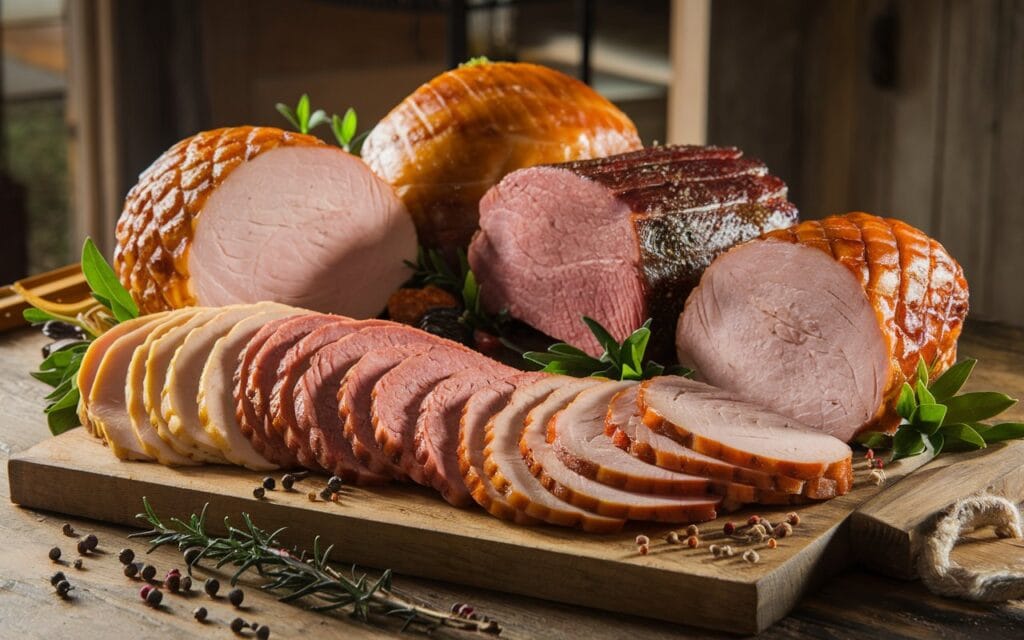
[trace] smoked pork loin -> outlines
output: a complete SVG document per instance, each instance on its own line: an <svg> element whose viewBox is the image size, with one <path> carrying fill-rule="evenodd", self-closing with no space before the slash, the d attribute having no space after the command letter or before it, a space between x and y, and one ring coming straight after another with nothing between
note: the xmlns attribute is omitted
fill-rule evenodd
<svg viewBox="0 0 1024 640"><path fill-rule="evenodd" d="M375 172L395 187L413 217L422 245L438 248L465 248L477 227L478 203L486 191L509 171L535 165L606 156L640 148L641 143L634 125L624 113L583 83L552 69L530 63L500 63L468 64L442 74L417 89L375 126L362 147L362 157Z"/></svg>
<svg viewBox="0 0 1024 640"><path fill-rule="evenodd" d="M968 310L968 289L960 266L937 241L903 222L859 212L798 224L736 247L713 262L686 303L678 322L676 341L680 362L694 366L704 380L849 442L864 429L894 430L899 422L894 403L904 381L911 380L920 357L935 376L956 362L956 343Z"/></svg>
<svg viewBox="0 0 1024 640"><path fill-rule="evenodd" d="M673 330L686 297L712 259L735 244L797 222L797 210L786 198L786 185L758 161L746 158L735 148L663 146L607 158L525 169L511 173L485 195L480 204L480 230L470 246L469 261L482 287L483 303L493 311L502 310L547 334L598 355L601 348L581 320L581 315L596 319L620 341L650 317L654 318L651 350L659 355L671 351Z"/></svg>
<svg viewBox="0 0 1024 640"><path fill-rule="evenodd" d="M213 306L269 300L311 309L363 318L377 315L384 308L388 295L410 276L402 261L416 258L415 231L407 211L390 186L375 175L359 158L310 136L264 127L232 127L199 133L174 145L141 174L138 184L129 192L118 224L114 268L143 313L200 304Z"/></svg>

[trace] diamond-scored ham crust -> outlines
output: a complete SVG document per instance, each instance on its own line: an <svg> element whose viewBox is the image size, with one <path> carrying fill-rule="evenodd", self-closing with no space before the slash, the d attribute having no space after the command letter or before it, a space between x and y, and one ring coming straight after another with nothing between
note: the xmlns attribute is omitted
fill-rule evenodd
<svg viewBox="0 0 1024 640"><path fill-rule="evenodd" d="M890 431L898 425L898 417L892 409L904 381L913 380L919 357L931 366L931 375L938 375L956 362L957 343L968 309L968 286L961 267L942 245L914 227L901 221L859 212L800 223L792 227L767 233L762 238L787 241L817 248L832 256L857 277L873 307L888 344L892 360L892 372L875 427Z"/></svg>
<svg viewBox="0 0 1024 640"><path fill-rule="evenodd" d="M114 268L121 282L129 291L143 314L192 305L197 302L189 281L188 254L198 218L208 197L235 168L267 151L280 147L318 147L327 145L315 137L268 127L239 126L202 132L176 143L141 174L139 181L128 194L116 230L117 245L114 256Z"/></svg>

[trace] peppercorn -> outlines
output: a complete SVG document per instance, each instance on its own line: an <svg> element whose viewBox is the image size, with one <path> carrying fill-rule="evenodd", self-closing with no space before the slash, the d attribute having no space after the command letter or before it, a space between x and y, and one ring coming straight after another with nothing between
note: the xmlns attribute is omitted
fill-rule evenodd
<svg viewBox="0 0 1024 640"><path fill-rule="evenodd" d="M124 566L123 574L127 577L132 578L136 576L139 572L139 568L138 564L134 563L129 563Z"/></svg>
<svg viewBox="0 0 1024 640"><path fill-rule="evenodd" d="M330 501L334 493L329 486L323 488L319 494L319 498L325 501Z"/></svg>
<svg viewBox="0 0 1024 640"><path fill-rule="evenodd" d="M123 565L127 565L133 562L135 555L134 551L129 548L124 548L119 552L118 559Z"/></svg>
<svg viewBox="0 0 1024 640"><path fill-rule="evenodd" d="M748 520L747 524L750 525L756 525L760 523L760 517L757 515L752 515Z"/></svg>
<svg viewBox="0 0 1024 640"><path fill-rule="evenodd" d="M793 533L792 525L788 522L784 522L777 527L775 533L776 537L783 538Z"/></svg>
<svg viewBox="0 0 1024 640"><path fill-rule="evenodd" d="M249 622L249 626L253 631L257 630L260 625L258 622L254 621L250 623Z"/></svg>
<svg viewBox="0 0 1024 640"><path fill-rule="evenodd" d="M778 544L776 539L772 538L772 539L768 540L767 546L771 549L776 549Z"/></svg>
<svg viewBox="0 0 1024 640"><path fill-rule="evenodd" d="M309 491L307 494L307 499L312 502L315 502L317 499L317 495L315 491Z"/></svg>
<svg viewBox="0 0 1024 640"><path fill-rule="evenodd" d="M799 525L800 521L800 516L795 512L791 512L787 514L787 521L790 525L795 526Z"/></svg>
<svg viewBox="0 0 1024 640"><path fill-rule="evenodd" d="M638 550L641 555L647 555L649 552L649 545L647 544L640 544Z"/></svg>
<svg viewBox="0 0 1024 640"><path fill-rule="evenodd" d="M268 640L270 636L270 628L266 625L261 625L256 631L256 636L258 640Z"/></svg>
<svg viewBox="0 0 1024 640"><path fill-rule="evenodd" d="M692 524L687 527L686 532L687 536L699 536L700 531L697 525Z"/></svg>
<svg viewBox="0 0 1024 640"><path fill-rule="evenodd" d="M74 568L77 570L81 570L83 566L83 562L81 558L77 558L73 563Z"/></svg>
<svg viewBox="0 0 1024 640"><path fill-rule="evenodd" d="M635 542L636 545L641 546L639 545L649 544L650 540L646 535L641 534L636 537Z"/></svg>
<svg viewBox="0 0 1024 640"><path fill-rule="evenodd" d="M77 537L77 534L70 523L64 523L62 527L62 532L64 536L71 537Z"/></svg>
<svg viewBox="0 0 1024 640"><path fill-rule="evenodd" d="M184 553L184 559L187 565L194 566L198 562L200 558L202 553L202 549L198 547L189 547Z"/></svg>
<svg viewBox="0 0 1024 640"><path fill-rule="evenodd" d="M96 535L92 534L88 534L83 540L87 547L89 551L94 551L98 546L98 539Z"/></svg>
<svg viewBox="0 0 1024 640"><path fill-rule="evenodd" d="M192 580L190 576L185 576L180 579L180 591L185 594L187 594L191 591L192 585Z"/></svg>
<svg viewBox="0 0 1024 640"><path fill-rule="evenodd" d="M274 490L276 486L276 483L273 477L267 475L262 481L262 486L267 490Z"/></svg>
<svg viewBox="0 0 1024 640"><path fill-rule="evenodd" d="M52 575L50 579L50 584L55 587L57 583L65 580L66 578L65 574L61 571L58 571Z"/></svg>
<svg viewBox="0 0 1024 640"><path fill-rule="evenodd" d="M760 558L759 554L753 550L747 550L743 555L743 560L749 563L754 564L759 562Z"/></svg>
<svg viewBox="0 0 1024 640"><path fill-rule="evenodd" d="M460 617L469 618L474 612L474 608L468 604L461 604L455 613Z"/></svg>
<svg viewBox="0 0 1024 640"><path fill-rule="evenodd" d="M723 527L723 532L726 536L731 535L735 532L736 525L732 522L726 522Z"/></svg>
<svg viewBox="0 0 1024 640"><path fill-rule="evenodd" d="M180 589L181 579L180 575L176 574L171 574L166 577L164 581L164 585L169 591L173 593L177 593Z"/></svg>
<svg viewBox="0 0 1024 640"><path fill-rule="evenodd" d="M239 607L242 603L244 599L244 592L240 589L236 588L231 590L228 594L228 599L231 604L236 607Z"/></svg>
<svg viewBox="0 0 1024 640"><path fill-rule="evenodd" d="M205 592L211 597L215 597L219 591L220 585L219 581L213 578L205 580L204 588Z"/></svg>
<svg viewBox="0 0 1024 640"><path fill-rule="evenodd" d="M259 486L253 489L253 494L254 498L261 500L265 498L265 489L263 486Z"/></svg>
<svg viewBox="0 0 1024 640"><path fill-rule="evenodd" d="M666 536L666 542L670 544L677 544L680 542L680 538L677 532L671 530Z"/></svg>
<svg viewBox="0 0 1024 640"><path fill-rule="evenodd" d="M153 580L156 574L156 568L152 565L147 564L142 567L141 572L141 576L144 580L149 581Z"/></svg>
<svg viewBox="0 0 1024 640"><path fill-rule="evenodd" d="M722 549L718 544L713 544L709 546L709 550L713 556L717 558L722 555Z"/></svg>
<svg viewBox="0 0 1024 640"><path fill-rule="evenodd" d="M869 460L873 459L875 456L874 450L870 448L866 450L865 457L865 458Z"/></svg>
<svg viewBox="0 0 1024 640"><path fill-rule="evenodd" d="M49 559L56 562L60 559L61 555L61 551L59 547L54 547L49 550L48 555Z"/></svg>
<svg viewBox="0 0 1024 640"><path fill-rule="evenodd" d="M198 607L193 611L193 615L196 620L203 623L206 619L208 614L206 607Z"/></svg>
<svg viewBox="0 0 1024 640"><path fill-rule="evenodd" d="M332 492L336 492L340 491L343 485L343 479L336 475L330 477L328 481L327 486Z"/></svg>
<svg viewBox="0 0 1024 640"><path fill-rule="evenodd" d="M230 624L230 629L235 633L240 633L247 625L243 619L236 617Z"/></svg>
<svg viewBox="0 0 1024 640"><path fill-rule="evenodd" d="M139 595L140 599L145 600L148 598L150 592L154 589L153 585L146 584L141 587L139 591Z"/></svg>
<svg viewBox="0 0 1024 640"><path fill-rule="evenodd" d="M690 536L687 540L687 546L692 549L693 548L697 548L699 545L699 538L696 536Z"/></svg>
<svg viewBox="0 0 1024 640"><path fill-rule="evenodd" d="M150 606L155 608L159 606L162 601L162 592L158 589L154 588L147 594L146 599L146 603Z"/></svg>
<svg viewBox="0 0 1024 640"><path fill-rule="evenodd" d="M289 473L282 476L281 480L282 488L287 491L292 491L294 483L296 479L294 475Z"/></svg>
<svg viewBox="0 0 1024 640"><path fill-rule="evenodd" d="M62 598L66 598L70 592L73 588L70 583L66 580L62 580L56 584L56 593Z"/></svg>
<svg viewBox="0 0 1024 640"><path fill-rule="evenodd" d="M80 555L84 555L88 554L91 550L85 539L81 539L77 544L77 550Z"/></svg>

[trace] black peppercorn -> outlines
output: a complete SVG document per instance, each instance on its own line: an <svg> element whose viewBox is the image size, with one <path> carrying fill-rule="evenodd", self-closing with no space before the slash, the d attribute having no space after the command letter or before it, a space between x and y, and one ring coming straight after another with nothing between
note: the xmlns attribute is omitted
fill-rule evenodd
<svg viewBox="0 0 1024 640"><path fill-rule="evenodd" d="M327 487L333 492L339 492L343 485L343 479L337 475L331 477L328 481Z"/></svg>
<svg viewBox="0 0 1024 640"><path fill-rule="evenodd" d="M261 625L256 631L256 636L258 640L268 640L270 636L270 628L266 625Z"/></svg>
<svg viewBox="0 0 1024 640"><path fill-rule="evenodd" d="M129 548L124 548L119 552L118 559L123 565L127 565L133 562L135 555L134 551Z"/></svg>
<svg viewBox="0 0 1024 640"><path fill-rule="evenodd" d="M265 498L265 488L262 486L258 486L252 492L254 497L261 500Z"/></svg>
<svg viewBox="0 0 1024 640"><path fill-rule="evenodd" d="M273 477L267 476L262 481L262 486L267 490L274 490L276 486L276 483Z"/></svg>
<svg viewBox="0 0 1024 640"><path fill-rule="evenodd" d="M56 562L60 559L61 555L61 551L59 547L54 547L49 550L48 555L49 559Z"/></svg>
<svg viewBox="0 0 1024 640"><path fill-rule="evenodd" d="M179 591L181 583L181 579L180 575L176 574L171 574L166 577L164 581L164 585L170 592L175 593Z"/></svg>
<svg viewBox="0 0 1024 640"><path fill-rule="evenodd" d="M56 592L61 598L66 598L70 590L74 589L67 580L62 580L56 584Z"/></svg>
<svg viewBox="0 0 1024 640"><path fill-rule="evenodd" d="M219 591L220 585L219 581L213 578L211 578L206 580L204 587L205 592L211 597L215 597Z"/></svg>
<svg viewBox="0 0 1024 640"><path fill-rule="evenodd" d="M88 534L83 540L85 544L89 551L93 551L97 548L98 544L98 539L96 535L92 534Z"/></svg>
<svg viewBox="0 0 1024 640"><path fill-rule="evenodd" d="M195 565L198 561L202 553L202 549L198 547L189 547L184 553L184 559L186 563L190 566Z"/></svg>
<svg viewBox="0 0 1024 640"><path fill-rule="evenodd" d="M282 488L287 491L291 491L296 480L295 476L289 473L282 476L281 480Z"/></svg>
<svg viewBox="0 0 1024 640"><path fill-rule="evenodd" d="M192 585L192 580L190 576L185 576L180 579L180 591L185 594L187 594L191 591Z"/></svg>
<svg viewBox="0 0 1024 640"><path fill-rule="evenodd" d="M76 537L77 535L74 529L70 523L64 523L62 527L62 532L64 536L71 537Z"/></svg>
<svg viewBox="0 0 1024 640"><path fill-rule="evenodd" d="M319 494L320 499L326 501L330 501L334 493L329 486L323 488Z"/></svg>
<svg viewBox="0 0 1024 640"><path fill-rule="evenodd" d="M148 565L143 566L141 570L141 576L144 580L149 581L153 580L155 576L156 572L156 568L152 565Z"/></svg>
<svg viewBox="0 0 1024 640"><path fill-rule="evenodd" d="M231 630L235 633L239 633L247 626L244 620L240 618L234 618L230 624Z"/></svg>
<svg viewBox="0 0 1024 640"><path fill-rule="evenodd" d="M55 586L60 582L65 580L66 578L65 574L61 571L58 571L52 575L50 579L51 586Z"/></svg>
<svg viewBox="0 0 1024 640"><path fill-rule="evenodd" d="M80 570L83 566L83 562L81 558L79 558L74 561L73 565L75 569Z"/></svg>
<svg viewBox="0 0 1024 640"><path fill-rule="evenodd" d="M80 555L85 555L89 553L91 549L88 545L86 540L82 538L77 544L77 550Z"/></svg>
<svg viewBox="0 0 1024 640"><path fill-rule="evenodd" d="M129 563L124 566L123 572L126 577L133 578L138 574L139 570L139 565L135 563Z"/></svg>
<svg viewBox="0 0 1024 640"><path fill-rule="evenodd" d="M244 599L244 593L241 589L235 588L230 591L228 595L228 599L231 604L236 607L240 606Z"/></svg>
<svg viewBox="0 0 1024 640"><path fill-rule="evenodd" d="M162 600L162 593L159 589L153 588L155 589L150 590L145 599L147 604L153 607L158 607Z"/></svg>

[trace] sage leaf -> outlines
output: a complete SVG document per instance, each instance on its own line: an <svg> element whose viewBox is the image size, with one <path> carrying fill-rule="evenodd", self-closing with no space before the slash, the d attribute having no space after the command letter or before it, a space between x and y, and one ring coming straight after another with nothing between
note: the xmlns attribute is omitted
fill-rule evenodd
<svg viewBox="0 0 1024 640"><path fill-rule="evenodd" d="M952 442L965 445L969 449L978 449L985 448L986 444L985 441L977 431L967 424L957 423L943 426L940 431L946 440L947 446Z"/></svg>
<svg viewBox="0 0 1024 640"><path fill-rule="evenodd" d="M355 137L357 126L357 115L354 109L350 107L346 111L342 119L341 128L342 135L347 144Z"/></svg>
<svg viewBox="0 0 1024 640"><path fill-rule="evenodd" d="M323 109L317 109L310 117L307 129L311 131L319 126L330 122L330 120Z"/></svg>
<svg viewBox="0 0 1024 640"><path fill-rule="evenodd" d="M300 125L295 116L294 110L289 106L283 103L277 103L275 106L276 110L285 118L295 131L300 130Z"/></svg>
<svg viewBox="0 0 1024 640"><path fill-rule="evenodd" d="M858 443L868 448L877 449L891 449L893 445L893 436L879 432L867 432L857 438Z"/></svg>
<svg viewBox="0 0 1024 640"><path fill-rule="evenodd" d="M911 420L912 426L923 434L930 435L936 432L942 424L947 412L947 406L938 404L921 404L916 409Z"/></svg>
<svg viewBox="0 0 1024 640"><path fill-rule="evenodd" d="M619 353L618 343L604 327L597 321L589 317L584 316L583 321L588 327L604 350L606 355L611 358L616 358Z"/></svg>
<svg viewBox="0 0 1024 640"><path fill-rule="evenodd" d="M121 284L113 270L103 257L91 239L87 238L83 247L81 265L83 273L90 287L99 300L100 296L108 301L106 305L120 323L139 316L139 310L131 296Z"/></svg>
<svg viewBox="0 0 1024 640"><path fill-rule="evenodd" d="M47 412L47 421L48 427L52 435L58 435L81 425L80 419L77 413L77 407L66 407L58 411Z"/></svg>
<svg viewBox="0 0 1024 640"><path fill-rule="evenodd" d="M25 321L30 324L39 324L54 319L52 315L34 307L31 307L24 310L22 315Z"/></svg>
<svg viewBox="0 0 1024 640"><path fill-rule="evenodd" d="M978 422L998 415L1015 404L1016 400L1003 393L991 392L972 392L951 397L945 403L947 410L945 421L946 424Z"/></svg>
<svg viewBox="0 0 1024 640"><path fill-rule="evenodd" d="M49 369L30 372L30 375L36 379L39 380L52 387L58 386L61 382L63 377L61 371L54 369Z"/></svg>
<svg viewBox="0 0 1024 640"><path fill-rule="evenodd" d="M917 365L916 371L917 375L917 380L923 383L926 387L929 383L929 371L927 366L925 363L923 358L919 358Z"/></svg>
<svg viewBox="0 0 1024 640"><path fill-rule="evenodd" d="M980 432L981 436L986 443L992 443L1015 439L1024 438L1024 423L1020 422L1008 422L994 425Z"/></svg>
<svg viewBox="0 0 1024 640"><path fill-rule="evenodd" d="M295 116L299 126L298 128L301 133L306 134L309 130L308 126L310 114L310 101L307 94L303 94L300 98L295 110Z"/></svg>
<svg viewBox="0 0 1024 640"><path fill-rule="evenodd" d="M892 460L896 460L904 458L918 455L924 451L926 447L923 434L913 429L908 429L904 428L898 430L893 439L893 449Z"/></svg>
<svg viewBox="0 0 1024 640"><path fill-rule="evenodd" d="M936 404L936 400L935 398L928 389L925 382L918 380L915 385L918 404Z"/></svg>
<svg viewBox="0 0 1024 640"><path fill-rule="evenodd" d="M79 389L75 386L74 386L56 402L46 408L45 412L48 414L68 408L76 408L78 404L80 396Z"/></svg>
<svg viewBox="0 0 1024 640"><path fill-rule="evenodd" d="M928 442L931 444L936 456L937 455L942 452L945 444L945 440L941 431L936 431L936 432L927 436Z"/></svg>
<svg viewBox="0 0 1024 640"><path fill-rule="evenodd" d="M917 402L915 396L913 388L908 383L904 382L897 402L896 409L899 416L909 421L917 406Z"/></svg>
<svg viewBox="0 0 1024 640"><path fill-rule="evenodd" d="M929 386L929 390L940 403L956 395L960 390L968 379L977 363L976 359L968 358L958 363L949 369L933 382Z"/></svg>

